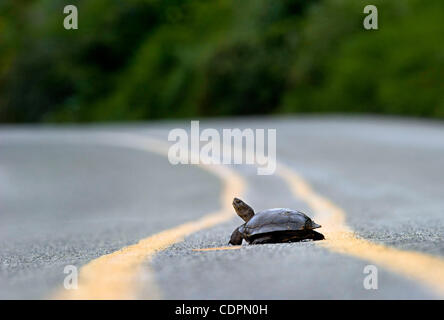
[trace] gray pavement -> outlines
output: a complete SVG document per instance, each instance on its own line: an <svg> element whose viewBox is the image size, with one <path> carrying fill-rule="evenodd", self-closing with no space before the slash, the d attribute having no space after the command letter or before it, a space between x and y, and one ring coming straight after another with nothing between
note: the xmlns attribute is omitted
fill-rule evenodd
<svg viewBox="0 0 444 320"><path fill-rule="evenodd" d="M32 128L2 127L0 134L0 298L45 298L64 281L63 267L67 264L82 265L101 255L114 251L149 235L197 218L217 208L221 185L216 178L194 166L171 166L166 158L150 153L98 145L65 139L65 135L80 135L87 141L99 132L112 131L144 134L165 140L170 129L177 127L189 128L189 121L174 121L143 124L76 127ZM228 128L277 128L277 161L287 164L309 181L315 190L345 209L349 225L363 238L398 248L419 251L442 257L444 253L444 200L442 193L444 182L444 125L440 123L409 120L369 118L319 118L302 117L298 118L251 118L201 121L201 127ZM200 299L299 299L423 299L436 297L420 284L379 268L379 290L365 290L362 285L363 269L367 262L334 253L310 243L281 244L244 247L240 250L197 252L191 249L226 245L231 231L242 222L236 219L211 229L198 232L156 255L153 262L154 276L164 298ZM275 207L288 207L302 210L311 215L310 208L291 194L284 182L276 176L257 176L255 170L247 166L235 166L235 170L247 180L248 187L245 199L256 209ZM141 291L140 298L149 297L149 287Z"/></svg>
<svg viewBox="0 0 444 320"><path fill-rule="evenodd" d="M62 131L41 132L37 129L30 136L25 135L19 139L6 138L0 134L0 175L2 183L0 197L0 299L37 299L50 297L54 290L62 286L65 275L62 271L66 265L80 266L104 254L112 252L157 232L197 218L218 207L217 202L210 200L218 197L220 183L216 178L195 167L172 167L163 157L150 153L103 146L69 142ZM197 206L188 200L203 197Z"/></svg>

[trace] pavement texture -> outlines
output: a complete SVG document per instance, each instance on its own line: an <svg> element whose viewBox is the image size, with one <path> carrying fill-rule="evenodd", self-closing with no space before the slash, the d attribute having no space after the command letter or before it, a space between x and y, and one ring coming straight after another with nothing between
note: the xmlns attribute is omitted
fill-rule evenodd
<svg viewBox="0 0 444 320"><path fill-rule="evenodd" d="M93 137L103 132L128 133L153 137L166 141L171 128L189 129L190 121L178 121L140 124L73 127L0 127L0 299L46 299L63 284L65 265L81 266L96 258L134 243L143 238L198 218L220 208L221 180L196 166L188 165L172 166L165 157L156 154L95 143ZM344 209L348 223L360 237L403 250L412 250L440 257L444 257L444 169L444 124L437 122L357 117L248 118L201 121L201 128L253 128L277 130L277 161L287 165L304 177L317 192ZM245 245L239 250L197 251L192 249L226 246L231 232L243 222L235 216L231 221L196 233L160 252L144 267L155 275L156 288L142 283L140 299L149 298L156 289L166 299L428 299L439 298L420 283L378 267L378 290L365 290L363 286L363 270L368 262L329 251L310 242L253 246ZM247 181L245 199L256 211L276 207L287 207L300 210L312 215L307 204L293 195L286 184L277 175L259 176L251 166L241 165L231 167Z"/></svg>

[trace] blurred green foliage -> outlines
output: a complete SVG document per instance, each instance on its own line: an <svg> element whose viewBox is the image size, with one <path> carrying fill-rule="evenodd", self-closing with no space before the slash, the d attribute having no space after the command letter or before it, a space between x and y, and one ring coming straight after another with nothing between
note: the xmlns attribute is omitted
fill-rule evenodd
<svg viewBox="0 0 444 320"><path fill-rule="evenodd" d="M181 0L1 0L0 5L0 122L75 121L113 121L181 117L260 114L287 112L362 112L434 117L444 117L444 0L373 0L379 11L379 30L367 31L363 29L364 8L368 1L354 0ZM79 30L63 29L63 7L69 4L77 5L79 12Z"/></svg>

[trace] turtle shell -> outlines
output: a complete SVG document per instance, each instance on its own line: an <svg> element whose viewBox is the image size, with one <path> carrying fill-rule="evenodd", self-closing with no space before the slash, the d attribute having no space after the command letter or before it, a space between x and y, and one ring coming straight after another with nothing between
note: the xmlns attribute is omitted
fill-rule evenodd
<svg viewBox="0 0 444 320"><path fill-rule="evenodd" d="M285 208L276 208L274 209L268 209L255 214L250 220L241 227L239 231L244 234L247 238L253 236L266 233L281 231L288 231L309 230L321 227L312 221L308 216L301 212Z"/></svg>

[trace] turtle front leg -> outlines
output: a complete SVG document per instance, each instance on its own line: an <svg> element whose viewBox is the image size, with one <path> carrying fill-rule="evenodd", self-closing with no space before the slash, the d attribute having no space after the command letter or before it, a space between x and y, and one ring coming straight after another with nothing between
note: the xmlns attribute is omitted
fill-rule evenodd
<svg viewBox="0 0 444 320"><path fill-rule="evenodd" d="M241 245L242 243L243 238L242 234L239 230L239 228L236 228L233 232L230 238L229 244L234 245Z"/></svg>

